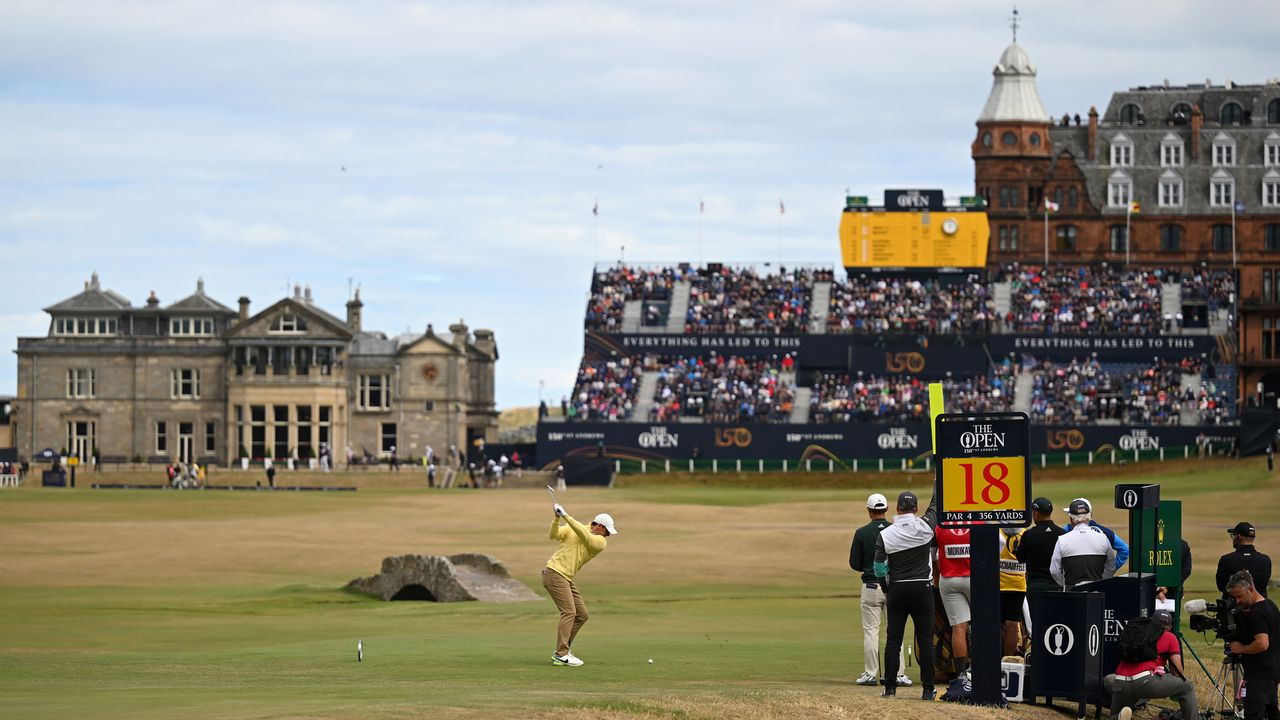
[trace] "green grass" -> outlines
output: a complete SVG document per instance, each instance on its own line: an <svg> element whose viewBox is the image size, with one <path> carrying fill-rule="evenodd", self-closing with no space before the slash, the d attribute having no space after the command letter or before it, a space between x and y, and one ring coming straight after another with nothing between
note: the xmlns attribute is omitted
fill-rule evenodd
<svg viewBox="0 0 1280 720"><path fill-rule="evenodd" d="M537 490L431 492L419 489L362 490L353 494L292 494L18 489L0 493L0 716L20 718L351 718L584 716L597 718L878 717L885 714L870 690L851 686L862 665L856 578L846 566L851 530L865 521L865 489L643 487L568 490L561 501L580 516L608 509L623 531L578 578L592 616L574 648L589 664L576 670L549 665L556 611L548 601L510 605L386 603L342 590L350 578L375 573L384 555L489 551L539 593L538 572L555 545L544 539L550 519L545 493ZM1210 592L1214 559L1229 548L1221 529L1243 517L1262 527L1260 544L1280 522L1280 489L1254 462L1169 465L1159 477L1164 497L1181 499L1197 563L1192 589ZM1078 494L1092 497L1101 520L1124 532L1120 512L1106 509L1118 474L1073 481L1046 476L1035 488L1060 507ZM987 717L984 710L921 707L919 718ZM1045 711L1020 708L1017 717L1054 717ZM365 662L355 662L356 640L365 641Z"/></svg>

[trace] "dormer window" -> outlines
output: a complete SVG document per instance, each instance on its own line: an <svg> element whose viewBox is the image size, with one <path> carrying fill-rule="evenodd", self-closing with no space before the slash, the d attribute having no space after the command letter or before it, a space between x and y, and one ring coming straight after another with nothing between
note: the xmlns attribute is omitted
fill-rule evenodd
<svg viewBox="0 0 1280 720"><path fill-rule="evenodd" d="M1210 182L1210 205L1214 207L1232 207L1234 202L1234 178L1224 170L1218 170L1212 176Z"/></svg>
<svg viewBox="0 0 1280 720"><path fill-rule="evenodd" d="M1183 180L1177 173L1171 170L1166 170L1160 177L1159 182L1158 203L1159 207L1180 207L1183 203Z"/></svg>
<svg viewBox="0 0 1280 720"><path fill-rule="evenodd" d="M1276 167L1280 166L1280 133L1273 131L1267 137L1264 144L1264 165L1270 167Z"/></svg>
<svg viewBox="0 0 1280 720"><path fill-rule="evenodd" d="M1212 150L1213 166L1235 166L1236 148L1235 141L1229 136L1224 133L1219 133L1213 140Z"/></svg>
<svg viewBox="0 0 1280 720"><path fill-rule="evenodd" d="M59 317L54 319L54 336L113 336L117 334L117 320L113 318L71 317Z"/></svg>
<svg viewBox="0 0 1280 720"><path fill-rule="evenodd" d="M1114 208L1128 208L1133 196L1132 189L1132 179L1126 172L1116 170L1108 179L1108 206Z"/></svg>
<svg viewBox="0 0 1280 720"><path fill-rule="evenodd" d="M1280 170L1271 167L1263 177L1262 186L1262 192L1263 204L1268 207L1280 207Z"/></svg>
<svg viewBox="0 0 1280 720"><path fill-rule="evenodd" d="M1173 133L1168 133L1161 141L1160 151L1161 167L1181 167L1184 163L1184 143L1182 139Z"/></svg>
<svg viewBox="0 0 1280 720"><path fill-rule="evenodd" d="M214 332L214 324L212 318L192 318L188 317L180 318L170 318L169 325L169 332L170 336L203 337L213 336Z"/></svg>
<svg viewBox="0 0 1280 720"><path fill-rule="evenodd" d="M1233 100L1224 104L1220 111L1220 122L1223 126L1234 125L1239 125L1243 122L1244 116L1244 112L1242 106Z"/></svg>
<svg viewBox="0 0 1280 720"><path fill-rule="evenodd" d="M296 334L306 332L307 329L305 321L300 317L296 315L287 313L278 316L270 328L270 332L282 334Z"/></svg>
<svg viewBox="0 0 1280 720"><path fill-rule="evenodd" d="M1138 106L1134 104L1130 103L1122 107L1119 114L1119 123L1129 125L1136 125L1141 124L1142 114Z"/></svg>
<svg viewBox="0 0 1280 720"><path fill-rule="evenodd" d="M1122 133L1115 136L1112 141L1111 148L1111 162L1112 166L1121 167L1128 167L1133 165L1133 142Z"/></svg>

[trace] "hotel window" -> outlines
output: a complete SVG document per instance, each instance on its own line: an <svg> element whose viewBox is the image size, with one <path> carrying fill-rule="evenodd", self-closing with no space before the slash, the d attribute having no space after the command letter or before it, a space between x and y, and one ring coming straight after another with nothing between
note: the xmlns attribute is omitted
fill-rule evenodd
<svg viewBox="0 0 1280 720"><path fill-rule="evenodd" d="M1280 133L1273 131L1264 142L1264 151L1263 155L1264 165L1270 167L1276 167L1280 166Z"/></svg>
<svg viewBox="0 0 1280 720"><path fill-rule="evenodd" d="M1244 118L1244 112L1242 106L1236 102L1232 101L1223 105L1220 111L1220 122L1223 126L1232 125L1238 125L1242 123Z"/></svg>
<svg viewBox="0 0 1280 720"><path fill-rule="evenodd" d="M1116 136L1111 145L1111 165L1118 167L1128 167L1133 165L1133 144L1122 134Z"/></svg>
<svg viewBox="0 0 1280 720"><path fill-rule="evenodd" d="M361 410L385 410L390 408L390 376L383 374L377 375L359 375L357 408Z"/></svg>
<svg viewBox="0 0 1280 720"><path fill-rule="evenodd" d="M206 455L212 455L216 454L216 422L206 422L205 431L205 448L204 450Z"/></svg>
<svg viewBox="0 0 1280 720"><path fill-rule="evenodd" d="M268 457L266 439L267 435L266 406L262 405L252 405L250 409L250 437L251 457L260 458Z"/></svg>
<svg viewBox="0 0 1280 720"><path fill-rule="evenodd" d="M175 399L199 399L201 392L201 375L199 369L172 369L171 374L171 397Z"/></svg>
<svg viewBox="0 0 1280 720"><path fill-rule="evenodd" d="M998 227L998 247L1000 251L1008 251L1008 227L1003 225Z"/></svg>
<svg viewBox="0 0 1280 720"><path fill-rule="evenodd" d="M1232 207L1234 200L1234 179L1228 177L1224 178L1219 177L1211 180L1210 185L1210 205L1214 207Z"/></svg>
<svg viewBox="0 0 1280 720"><path fill-rule="evenodd" d="M1274 294L1273 287L1273 271L1265 268L1262 272L1262 298L1264 303L1269 303L1273 300Z"/></svg>
<svg viewBox="0 0 1280 720"><path fill-rule="evenodd" d="M1186 125L1189 121L1191 114L1191 106L1186 103L1177 103L1173 108L1171 112L1170 118L1175 125Z"/></svg>
<svg viewBox="0 0 1280 720"><path fill-rule="evenodd" d="M1077 247L1077 227L1070 225L1058 226L1055 231L1056 241L1055 251L1059 252L1075 252Z"/></svg>
<svg viewBox="0 0 1280 720"><path fill-rule="evenodd" d="M1268 124L1280 124L1280 98L1270 100L1267 106L1266 115Z"/></svg>
<svg viewBox="0 0 1280 720"><path fill-rule="evenodd" d="M1273 359L1277 357L1276 349L1277 343L1280 326L1276 318L1263 318L1262 323L1262 355L1263 359Z"/></svg>
<svg viewBox="0 0 1280 720"><path fill-rule="evenodd" d="M1018 250L1019 240L1019 226L1013 225L1015 226L1009 226L1009 250L1014 251Z"/></svg>
<svg viewBox="0 0 1280 720"><path fill-rule="evenodd" d="M307 328L306 322L300 317L296 315L287 313L278 316L270 327L269 332L280 334L298 334L306 332Z"/></svg>
<svg viewBox="0 0 1280 720"><path fill-rule="evenodd" d="M1264 227L1264 250L1267 252L1280 252L1280 224L1269 224Z"/></svg>
<svg viewBox="0 0 1280 720"><path fill-rule="evenodd" d="M1183 165L1184 147L1181 139L1176 138L1162 140L1161 151L1161 165L1164 167L1179 167Z"/></svg>
<svg viewBox="0 0 1280 720"><path fill-rule="evenodd" d="M174 336L213 336L213 320L209 318L176 318L170 318L169 325L169 335Z"/></svg>
<svg viewBox="0 0 1280 720"><path fill-rule="evenodd" d="M1212 250L1215 252L1231 252L1232 248L1232 227L1228 224L1217 224L1212 227L1211 232Z"/></svg>
<svg viewBox="0 0 1280 720"><path fill-rule="evenodd" d="M96 395L96 369L74 368L67 370L66 379L66 398L83 399L93 399Z"/></svg>
<svg viewBox="0 0 1280 720"><path fill-rule="evenodd" d="M157 421L155 425L155 450L157 454L165 454L168 452L167 448L168 444L167 429L167 423L164 421Z"/></svg>
<svg viewBox="0 0 1280 720"><path fill-rule="evenodd" d="M1078 190L1075 186L1068 189L1068 201L1067 206L1072 209L1076 208L1078 204Z"/></svg>
<svg viewBox="0 0 1280 720"><path fill-rule="evenodd" d="M1119 116L1119 121L1121 124L1134 125L1138 124L1142 114L1138 106L1131 103L1123 106L1120 111Z"/></svg>
<svg viewBox="0 0 1280 720"><path fill-rule="evenodd" d="M1183 183L1180 177L1174 176L1168 176L1160 178L1159 189L1158 205L1162 207L1180 207L1183 203Z"/></svg>
<svg viewBox="0 0 1280 720"><path fill-rule="evenodd" d="M1269 171L1263 180L1262 191L1263 205L1270 207L1280 206L1280 173L1273 169Z"/></svg>
<svg viewBox="0 0 1280 720"><path fill-rule="evenodd" d="M318 442L324 444L331 444L332 406L320 406L318 409Z"/></svg>
<svg viewBox="0 0 1280 720"><path fill-rule="evenodd" d="M1220 133L1214 138L1212 149L1212 164L1215 166L1235 166L1235 152L1236 148L1235 143L1231 138L1224 133Z"/></svg>
<svg viewBox="0 0 1280 720"><path fill-rule="evenodd" d="M1060 186L1054 189L1053 196L1054 202L1061 207L1063 203L1063 190Z"/></svg>
<svg viewBox="0 0 1280 720"><path fill-rule="evenodd" d="M1182 226L1169 224L1160 226L1160 250L1166 252L1177 252L1182 250Z"/></svg>
<svg viewBox="0 0 1280 720"><path fill-rule="evenodd" d="M1112 176L1108 183L1108 203L1111 208L1127 208L1132 198L1132 181L1124 173L1117 173Z"/></svg>
<svg viewBox="0 0 1280 720"><path fill-rule="evenodd" d="M1110 244L1111 252L1119 254L1127 252L1127 236L1128 230L1125 225L1112 225L1110 228Z"/></svg>

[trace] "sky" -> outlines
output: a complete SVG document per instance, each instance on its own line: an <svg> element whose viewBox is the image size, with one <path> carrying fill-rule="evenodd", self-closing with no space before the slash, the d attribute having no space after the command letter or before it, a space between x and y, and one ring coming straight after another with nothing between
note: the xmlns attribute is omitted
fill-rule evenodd
<svg viewBox="0 0 1280 720"><path fill-rule="evenodd" d="M500 353L495 391L500 409L557 400L571 389L582 348L582 317L595 263L706 261L838 265L837 230L845 191L880 199L885 187L942 188L949 197L971 194L974 123L991 87L991 69L1011 39L1009 2L794 0L787 1L463 2L212 0L0 0L0 362L0 395L16 393L16 338L48 333L46 307L79 292L91 273L139 306L153 290L165 305L192 293L199 277L212 297L231 307L246 294L257 311L285 295L294 282L310 286L319 305L342 318L351 286L361 287L365 328L395 334L458 322L494 330ZM1038 89L1050 116L1104 109L1113 91L1161 83L1256 83L1280 76L1273 30L1280 25L1280 4L1267 0L1218 3L1080 1L1022 3L1018 40L1039 70Z"/></svg>

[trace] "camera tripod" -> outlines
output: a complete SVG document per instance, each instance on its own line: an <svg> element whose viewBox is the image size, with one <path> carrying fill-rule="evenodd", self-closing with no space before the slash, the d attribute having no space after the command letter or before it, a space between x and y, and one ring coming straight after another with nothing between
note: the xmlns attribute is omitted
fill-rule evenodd
<svg viewBox="0 0 1280 720"><path fill-rule="evenodd" d="M1216 677L1212 679L1215 691L1215 698L1205 717L1244 718L1243 704L1240 700L1239 691L1243 678L1243 670L1240 656L1230 652L1229 644L1224 641L1222 662Z"/></svg>

